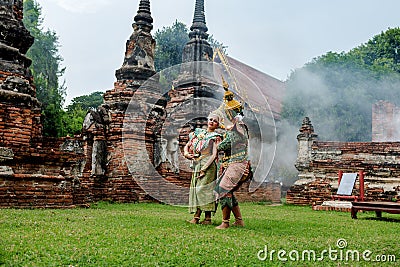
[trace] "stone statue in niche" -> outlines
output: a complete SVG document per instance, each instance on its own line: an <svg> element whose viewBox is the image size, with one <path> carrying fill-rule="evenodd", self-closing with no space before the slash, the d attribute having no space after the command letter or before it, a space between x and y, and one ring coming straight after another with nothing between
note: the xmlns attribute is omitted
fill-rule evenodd
<svg viewBox="0 0 400 267"><path fill-rule="evenodd" d="M89 129L94 123L94 119L92 114L89 110L86 115L84 119L82 127L83 131L85 131Z"/></svg>
<svg viewBox="0 0 400 267"><path fill-rule="evenodd" d="M179 141L176 139L178 138L172 138L168 140L167 151L167 152L166 156L168 161L170 162L172 170L175 172L173 173L179 173L179 162L178 158L179 146Z"/></svg>
<svg viewBox="0 0 400 267"><path fill-rule="evenodd" d="M106 141L102 140L96 140L93 142L92 159L92 169L91 174L94 175L104 175L106 170L107 158L107 148Z"/></svg>
<svg viewBox="0 0 400 267"><path fill-rule="evenodd" d="M168 140L163 138L158 138L154 145L154 167L158 168L157 167L163 162L166 162L167 160L167 146Z"/></svg>
<svg viewBox="0 0 400 267"><path fill-rule="evenodd" d="M175 138L171 138L167 139L163 138L158 138L154 145L154 167L157 168L161 163L165 163L166 162L170 163L172 171L175 173L179 173L179 162L178 158L179 148L179 141Z"/></svg>
<svg viewBox="0 0 400 267"><path fill-rule="evenodd" d="M92 125L95 125L96 128L101 128L105 131L106 128L110 122L110 118L111 116L107 106L101 106L94 110L89 110L85 116L82 128L84 132L88 130L89 130Z"/></svg>

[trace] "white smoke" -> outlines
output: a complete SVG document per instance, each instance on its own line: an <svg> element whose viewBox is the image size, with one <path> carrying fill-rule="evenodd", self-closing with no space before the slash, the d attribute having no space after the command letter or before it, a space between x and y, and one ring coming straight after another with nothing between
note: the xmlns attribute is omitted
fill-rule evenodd
<svg viewBox="0 0 400 267"><path fill-rule="evenodd" d="M277 124L277 136L276 151L273 163L272 168L267 178L268 181L281 182L283 185L288 186L292 185L297 178L297 171L295 167L295 163L297 158L297 141L296 137L299 132L299 127L291 125L285 121L279 121Z"/></svg>

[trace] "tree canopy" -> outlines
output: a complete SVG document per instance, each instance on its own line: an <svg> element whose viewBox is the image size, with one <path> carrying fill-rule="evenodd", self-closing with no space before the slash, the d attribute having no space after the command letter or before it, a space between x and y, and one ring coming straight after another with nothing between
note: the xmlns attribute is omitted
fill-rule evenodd
<svg viewBox="0 0 400 267"><path fill-rule="evenodd" d="M67 112L71 112L74 110L81 109L86 111L95 109L100 106L103 102L103 96L104 92L98 91L97 91L88 95L84 95L73 98L71 102L72 103L67 106Z"/></svg>
<svg viewBox="0 0 400 267"><path fill-rule="evenodd" d="M330 52L314 59L302 68L292 72L287 82L287 90L282 109L282 118L293 124L299 124L305 116L310 117L321 139L344 141L370 141L371 137L372 119L371 120L372 105L379 100L385 100L400 105L400 95L398 91L400 83L400 68L398 56L400 44L400 28L386 30L365 43L347 52L338 53Z"/></svg>
<svg viewBox="0 0 400 267"><path fill-rule="evenodd" d="M71 135L80 134L81 132L84 119L88 111L97 109L103 102L103 92L97 91L88 95L84 95L73 98L70 103L67 107L65 114L64 112L63 120L66 134Z"/></svg>
<svg viewBox="0 0 400 267"><path fill-rule="evenodd" d="M188 34L188 30L187 26L183 23L175 21L172 26L164 27L161 30L157 30L154 35L156 42L155 59L155 67L157 72L167 68L182 63L182 52L185 45L189 40Z"/></svg>
<svg viewBox="0 0 400 267"><path fill-rule="evenodd" d="M33 75L38 100L42 103L42 112L43 132L45 136L52 136L56 137L64 135L64 128L62 120L63 112L63 104L65 99L66 89L65 84L58 82L66 70L61 66L63 59L59 53L59 46L58 37L54 31L44 30L42 26L41 8L38 3L33 0L24 0L24 17L23 21L25 26L30 32L35 39L34 43L28 51L27 56L33 61L30 69Z"/></svg>
<svg viewBox="0 0 400 267"><path fill-rule="evenodd" d="M185 24L181 22L175 21L171 26L163 27L162 29L155 32L154 37L156 41L155 60L155 67L157 72L175 65L182 63L182 55L183 49L189 40L189 32L188 28ZM222 47L225 53L225 48L222 43L217 40L210 34L208 41L213 48Z"/></svg>
<svg viewBox="0 0 400 267"><path fill-rule="evenodd" d="M30 68L33 75L38 99L42 104L42 112L43 134L47 136L57 137L69 135L79 134L82 128L82 124L88 110L96 108L103 103L103 92L96 92L86 95L75 97L65 111L63 108L66 92L66 88L63 83L58 82L64 73L65 68L61 67L63 60L59 53L59 46L58 37L54 31L44 30L42 26L41 8L37 2L33 0L24 0L24 21L25 26L30 32L35 39L34 43L27 53L27 56L32 60L32 64Z"/></svg>

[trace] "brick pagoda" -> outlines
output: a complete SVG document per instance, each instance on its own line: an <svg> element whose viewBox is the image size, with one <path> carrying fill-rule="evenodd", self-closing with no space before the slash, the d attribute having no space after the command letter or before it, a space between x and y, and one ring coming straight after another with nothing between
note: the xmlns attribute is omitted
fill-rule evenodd
<svg viewBox="0 0 400 267"><path fill-rule="evenodd" d="M34 85L32 76L28 68L32 62L24 55L33 43L33 38L23 24L23 0L2 0L0 7L0 29L1 33L0 40L0 207L69 207L74 205L74 191L79 182L78 176L83 165L83 155L79 140L47 138L42 137L41 110L41 104L36 97L36 89Z"/></svg>

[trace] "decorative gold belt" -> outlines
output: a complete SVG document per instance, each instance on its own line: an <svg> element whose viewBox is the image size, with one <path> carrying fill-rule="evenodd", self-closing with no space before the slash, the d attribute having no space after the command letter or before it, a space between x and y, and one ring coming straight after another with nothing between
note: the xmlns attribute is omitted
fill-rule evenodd
<svg viewBox="0 0 400 267"><path fill-rule="evenodd" d="M242 151L244 152L240 152L229 156L223 157L222 161L223 159L223 161L227 160L231 158L240 157L238 156L246 155L246 151Z"/></svg>

